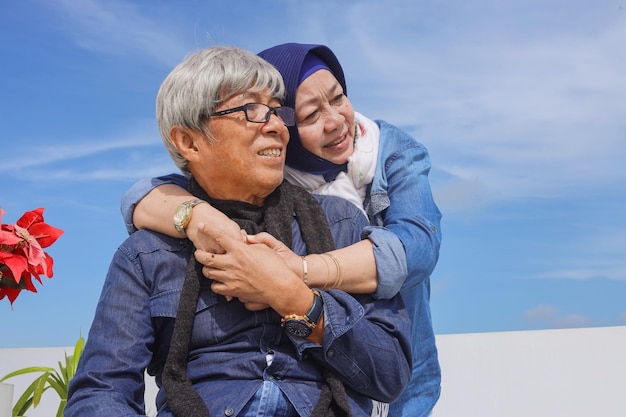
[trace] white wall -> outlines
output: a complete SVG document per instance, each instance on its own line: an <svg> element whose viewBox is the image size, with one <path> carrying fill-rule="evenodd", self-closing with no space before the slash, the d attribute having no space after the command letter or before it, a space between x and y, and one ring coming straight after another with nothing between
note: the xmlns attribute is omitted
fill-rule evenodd
<svg viewBox="0 0 626 417"><path fill-rule="evenodd" d="M442 395L433 413L433 417L531 417L587 417L591 416L626 417L626 326L612 327L519 332L446 335L437 336L442 372Z"/></svg>
<svg viewBox="0 0 626 417"><path fill-rule="evenodd" d="M613 327L538 331L443 335L437 336L442 372L442 396L433 413L433 417L587 417L591 416L626 417L626 326ZM14 370L29 366L47 366L56 367L65 352L71 353L72 348L36 348L32 349L0 349L0 377ZM46 393L41 404L29 417L53 417L58 403L54 393ZM14 384L14 402L32 380L32 375L6 381ZM146 395L154 396L155 388L151 380Z"/></svg>

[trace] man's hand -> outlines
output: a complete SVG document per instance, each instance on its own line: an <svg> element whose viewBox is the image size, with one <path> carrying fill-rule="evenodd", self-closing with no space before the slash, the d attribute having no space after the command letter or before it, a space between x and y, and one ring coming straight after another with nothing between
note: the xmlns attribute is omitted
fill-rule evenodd
<svg viewBox="0 0 626 417"><path fill-rule="evenodd" d="M227 235L235 238L239 238L245 241L245 232L242 236L239 226L235 222L208 204L199 204L193 208L193 214L190 222L186 230L187 235L197 249L201 249L208 252L215 253L224 253L224 249L216 242L214 236L219 235Z"/></svg>

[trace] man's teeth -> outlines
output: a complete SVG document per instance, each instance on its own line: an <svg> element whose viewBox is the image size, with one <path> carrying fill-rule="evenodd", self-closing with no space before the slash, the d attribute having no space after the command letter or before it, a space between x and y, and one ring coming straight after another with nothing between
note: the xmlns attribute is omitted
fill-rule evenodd
<svg viewBox="0 0 626 417"><path fill-rule="evenodd" d="M266 150L259 152L259 155L264 156L272 156L276 157L281 155L281 150L279 149L270 149Z"/></svg>

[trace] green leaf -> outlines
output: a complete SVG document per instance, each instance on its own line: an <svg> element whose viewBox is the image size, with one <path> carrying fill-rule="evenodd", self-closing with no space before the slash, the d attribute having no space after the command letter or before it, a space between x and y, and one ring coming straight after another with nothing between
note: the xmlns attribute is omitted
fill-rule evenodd
<svg viewBox="0 0 626 417"><path fill-rule="evenodd" d="M21 404L17 403L16 404L13 409L13 413L12 411L13 416L25 416L25 414L32 405L32 397L31 397Z"/></svg>
<svg viewBox="0 0 626 417"><path fill-rule="evenodd" d="M15 404L12 411L13 417L25 417L26 412L30 409L38 406L45 391L51 388L56 392L60 399L56 417L63 417L63 411L67 402L68 388L70 381L74 377L80 357L84 349L85 341L81 335L74 347L74 351L72 355L64 355L65 363L58 361L58 371L50 367L41 367L37 366L25 368L11 372L0 379L1 382L13 377L33 373L38 373L40 374L25 390Z"/></svg>
<svg viewBox="0 0 626 417"><path fill-rule="evenodd" d="M45 391L49 388L46 384L48 377L49 373L48 371L35 380L36 385L33 393L33 407L37 407L39 404L42 396Z"/></svg>
<svg viewBox="0 0 626 417"><path fill-rule="evenodd" d="M28 367L18 370L14 371L4 376L0 381L1 382L13 377L26 374L28 373L41 372L45 372L54 371L54 368L46 367Z"/></svg>
<svg viewBox="0 0 626 417"><path fill-rule="evenodd" d="M47 378L48 385L56 391L60 399L64 399L67 398L67 383L61 379L56 372L53 374L49 374Z"/></svg>

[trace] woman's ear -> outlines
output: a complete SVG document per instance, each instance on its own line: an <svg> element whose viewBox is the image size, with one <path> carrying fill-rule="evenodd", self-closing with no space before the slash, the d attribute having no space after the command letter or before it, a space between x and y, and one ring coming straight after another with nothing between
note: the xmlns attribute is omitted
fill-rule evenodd
<svg viewBox="0 0 626 417"><path fill-rule="evenodd" d="M199 152L199 140L205 140L202 133L194 130L177 125L172 127L170 131L170 141L180 154L188 161L193 161L197 160Z"/></svg>

